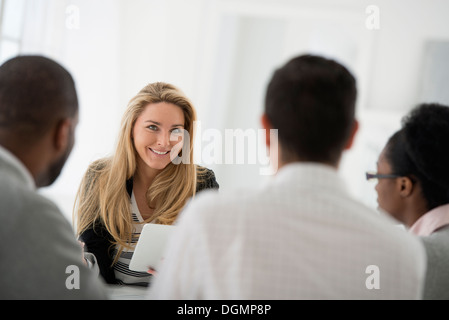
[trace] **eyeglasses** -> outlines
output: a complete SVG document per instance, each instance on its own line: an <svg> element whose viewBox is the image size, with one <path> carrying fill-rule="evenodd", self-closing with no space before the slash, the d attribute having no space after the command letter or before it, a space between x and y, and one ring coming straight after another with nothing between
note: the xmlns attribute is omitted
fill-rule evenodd
<svg viewBox="0 0 449 320"><path fill-rule="evenodd" d="M397 178L401 177L401 175L393 174L380 174L373 172L366 172L366 177L367 181L371 181L377 179L387 178L391 179L393 178Z"/></svg>

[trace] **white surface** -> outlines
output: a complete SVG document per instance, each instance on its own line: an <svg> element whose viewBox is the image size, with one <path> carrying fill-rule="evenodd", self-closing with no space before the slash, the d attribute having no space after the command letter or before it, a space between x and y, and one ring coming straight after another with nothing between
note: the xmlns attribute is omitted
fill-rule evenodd
<svg viewBox="0 0 449 320"><path fill-rule="evenodd" d="M147 292L147 288L145 287L132 286L122 285L108 285L107 288L107 295L109 299L114 300L144 300Z"/></svg>
<svg viewBox="0 0 449 320"><path fill-rule="evenodd" d="M174 226L168 225L150 224L146 224L143 229L131 260L129 267L130 270L146 272L151 267L156 270L163 257L164 250L167 242L173 231Z"/></svg>

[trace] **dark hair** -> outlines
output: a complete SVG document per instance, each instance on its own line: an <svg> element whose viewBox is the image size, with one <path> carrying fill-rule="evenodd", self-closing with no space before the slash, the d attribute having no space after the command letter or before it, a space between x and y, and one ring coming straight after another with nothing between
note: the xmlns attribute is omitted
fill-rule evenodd
<svg viewBox="0 0 449 320"><path fill-rule="evenodd" d="M339 159L350 134L354 120L356 93L356 80L345 67L333 60L311 55L302 55L291 60L282 67L276 70L268 86L265 99L265 112L273 127L278 129L279 141L283 148L284 161L292 161L297 160L336 163Z"/></svg>
<svg viewBox="0 0 449 320"><path fill-rule="evenodd" d="M416 179L421 185L423 196L427 202L429 210L444 204L449 203L449 107L434 103L432 104L422 104L417 106L406 116L402 119L402 129L395 133L389 140L386 147L385 154L387 160L390 164L394 173Z"/></svg>
<svg viewBox="0 0 449 320"><path fill-rule="evenodd" d="M14 132L17 136L31 141L42 136L51 126L55 121L75 116L78 110L78 101L74 81L69 72L55 61L41 56L19 56L6 61L0 68L0 129L5 129L9 132Z"/></svg>

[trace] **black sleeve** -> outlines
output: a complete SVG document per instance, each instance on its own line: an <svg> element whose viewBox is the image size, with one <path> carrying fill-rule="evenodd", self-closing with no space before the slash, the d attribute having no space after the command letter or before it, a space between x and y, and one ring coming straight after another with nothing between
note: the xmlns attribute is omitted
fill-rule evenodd
<svg viewBox="0 0 449 320"><path fill-rule="evenodd" d="M219 189L219 185L217 181L216 180L215 175L213 171L209 169L201 167L198 167L198 172L196 192L199 192L203 190L210 189L214 189L218 190Z"/></svg>
<svg viewBox="0 0 449 320"><path fill-rule="evenodd" d="M112 238L103 225L96 225L95 228L93 227L83 232L80 236L80 241L85 243L84 250L95 255L99 268L100 274L104 279L106 283L113 284L117 283L112 265L113 260L112 256L113 252L112 242Z"/></svg>

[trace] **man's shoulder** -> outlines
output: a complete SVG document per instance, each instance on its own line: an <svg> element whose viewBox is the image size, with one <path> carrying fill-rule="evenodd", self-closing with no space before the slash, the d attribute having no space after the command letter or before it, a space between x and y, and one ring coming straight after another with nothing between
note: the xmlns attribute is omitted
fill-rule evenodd
<svg viewBox="0 0 449 320"><path fill-rule="evenodd" d="M2 211L7 210L13 210L16 208L22 209L30 205L30 202L34 202L36 198L40 198L36 195L36 191L30 188L14 174L10 172L6 172L4 171L0 171L0 175L2 183L0 185L0 195Z"/></svg>
<svg viewBox="0 0 449 320"><path fill-rule="evenodd" d="M1 218L3 227L7 228L7 225L20 225L22 228L28 226L36 226L45 221L46 224L67 224L68 222L54 202L42 195L38 191L31 189L10 175L2 175L3 179L0 188Z"/></svg>

